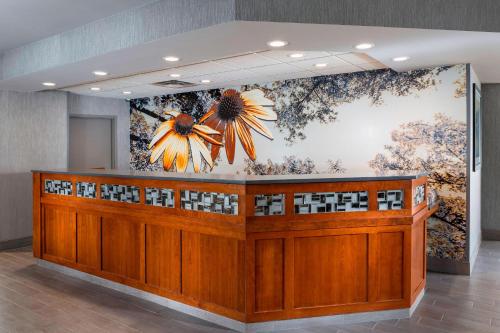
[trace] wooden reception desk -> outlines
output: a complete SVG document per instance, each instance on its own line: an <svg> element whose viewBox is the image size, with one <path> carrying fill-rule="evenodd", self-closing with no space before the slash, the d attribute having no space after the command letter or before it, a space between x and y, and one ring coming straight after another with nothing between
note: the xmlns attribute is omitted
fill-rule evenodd
<svg viewBox="0 0 500 333"><path fill-rule="evenodd" d="M33 172L34 215L33 226L33 253L44 263L51 262L173 300L182 311L204 309L192 313L240 330L248 328L247 324L355 313L396 313L387 310L402 309L408 311L423 293L426 275L426 220L437 208L428 208L425 176L416 174L356 177L319 175L291 176L234 176L193 174L58 170Z"/></svg>

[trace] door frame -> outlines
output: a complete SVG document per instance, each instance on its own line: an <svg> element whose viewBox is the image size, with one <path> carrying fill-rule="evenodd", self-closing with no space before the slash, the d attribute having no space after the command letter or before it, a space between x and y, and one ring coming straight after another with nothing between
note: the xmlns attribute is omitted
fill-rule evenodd
<svg viewBox="0 0 500 333"><path fill-rule="evenodd" d="M117 151L116 147L117 139L117 125L116 127L117 120L117 116L99 115L73 114L69 114L68 116L67 137L68 141L67 148L67 165L69 169L70 157L70 124L71 118L99 119L107 119L111 120L111 169L115 169L117 162Z"/></svg>

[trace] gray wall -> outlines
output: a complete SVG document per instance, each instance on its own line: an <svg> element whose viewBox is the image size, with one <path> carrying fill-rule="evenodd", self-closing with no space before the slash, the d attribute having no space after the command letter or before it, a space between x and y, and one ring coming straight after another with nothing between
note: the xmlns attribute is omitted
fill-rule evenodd
<svg viewBox="0 0 500 333"><path fill-rule="evenodd" d="M129 104L124 100L89 97L69 94L62 92L48 92L26 93L0 91L0 249L7 244L13 246L21 244L12 240L23 240L32 236L32 179L30 171L34 169L66 168L68 163L68 118L70 114L116 117L117 128L117 168L129 169Z"/></svg>
<svg viewBox="0 0 500 333"><path fill-rule="evenodd" d="M483 140L482 171L483 175L482 180L482 192L483 196L482 213L482 219L483 239L487 239L500 240L500 84L482 84L482 90L483 112Z"/></svg>
<svg viewBox="0 0 500 333"><path fill-rule="evenodd" d="M116 163L115 168L125 170L130 169L130 117L129 104L126 100L106 98L69 94L68 97L68 112L70 116L94 116L113 117L116 123L115 144L115 159Z"/></svg>
<svg viewBox="0 0 500 333"><path fill-rule="evenodd" d="M32 180L30 170L36 168L61 168L66 166L67 160L67 98L65 93L59 92L23 93L0 91L0 242L27 237L32 235Z"/></svg>

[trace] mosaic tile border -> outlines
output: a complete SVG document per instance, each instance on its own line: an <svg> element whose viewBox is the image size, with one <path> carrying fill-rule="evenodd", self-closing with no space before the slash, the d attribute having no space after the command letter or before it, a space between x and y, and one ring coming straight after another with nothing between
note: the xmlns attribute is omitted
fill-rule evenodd
<svg viewBox="0 0 500 333"><path fill-rule="evenodd" d="M181 208L185 210L198 211L230 215L238 215L238 200L239 198L237 194L231 194L212 192L203 192L187 190L181 190L180 203Z"/></svg>
<svg viewBox="0 0 500 333"><path fill-rule="evenodd" d="M175 192L173 189L161 188L145 187L145 204L153 206L170 208L174 208L175 201L174 196L175 198Z"/></svg>
<svg viewBox="0 0 500 333"><path fill-rule="evenodd" d="M139 187L135 186L123 185L105 184L101 184L100 188L101 190L101 200L107 200L117 202L136 203L140 203L140 191Z"/></svg>
<svg viewBox="0 0 500 333"><path fill-rule="evenodd" d="M343 212L364 211L368 211L368 191L355 191L351 192L319 192L297 193L294 194L294 210L296 214L311 214L322 213Z"/></svg>
<svg viewBox="0 0 500 333"><path fill-rule="evenodd" d="M414 206L416 206L424 202L425 200L425 184L423 184L415 187L413 196Z"/></svg>
<svg viewBox="0 0 500 333"><path fill-rule="evenodd" d="M284 215L285 213L285 194L256 194L254 197L254 216L261 216Z"/></svg>
<svg viewBox="0 0 500 333"><path fill-rule="evenodd" d="M76 195L77 193L77 197L94 199L96 198L97 190L97 184L93 182L77 182L76 184L77 188Z"/></svg>
<svg viewBox="0 0 500 333"><path fill-rule="evenodd" d="M392 210L400 210L404 208L404 190L383 190L377 191L377 203L379 211Z"/></svg>
<svg viewBox="0 0 500 333"><path fill-rule="evenodd" d="M46 179L44 182L44 192L48 194L53 194L71 196L73 192L73 186L71 181L61 180L56 180Z"/></svg>

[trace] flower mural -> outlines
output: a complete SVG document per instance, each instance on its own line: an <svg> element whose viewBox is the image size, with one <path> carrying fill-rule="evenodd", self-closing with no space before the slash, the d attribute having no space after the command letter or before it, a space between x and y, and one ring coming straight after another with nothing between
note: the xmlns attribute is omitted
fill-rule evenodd
<svg viewBox="0 0 500 333"><path fill-rule="evenodd" d="M213 168L213 160L208 149L203 140L205 140L215 146L219 146L222 144L211 136L215 135L219 135L220 133L205 125L195 124L193 117L187 114L183 114L173 110L169 110L164 113L172 117L172 119L165 121L157 128L151 141L148 147L151 151L150 159L150 163L155 163L163 153L163 168L170 171L175 159L175 164L177 172L182 172L186 171L189 161L190 151L193 162L193 168L195 172L199 172L201 167L202 160L201 159L202 155L208 165Z"/></svg>
<svg viewBox="0 0 500 333"><path fill-rule="evenodd" d="M252 129L271 140L273 139L272 132L259 120L276 121L278 117L271 107L275 104L269 99L264 97L264 93L261 90L257 89L241 93L233 89L229 89L224 92L219 100L214 102L206 114L199 121L219 132L224 138L224 143L226 154L229 164L233 164L235 155L236 134L237 135L246 153L251 160L256 160L256 152L253 138L250 129ZM214 159L218 157L220 150L220 145L212 145L212 158Z"/></svg>

